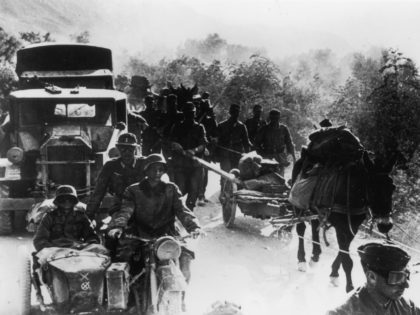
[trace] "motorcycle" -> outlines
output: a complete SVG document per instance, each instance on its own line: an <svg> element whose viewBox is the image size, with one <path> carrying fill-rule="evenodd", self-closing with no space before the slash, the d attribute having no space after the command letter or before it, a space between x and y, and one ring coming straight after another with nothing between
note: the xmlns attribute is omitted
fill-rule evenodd
<svg viewBox="0 0 420 315"><path fill-rule="evenodd" d="M20 260L22 267L19 280L20 298L21 296L19 315L27 315L34 311L31 305L31 292L34 288L40 311L55 314L121 314L125 313L143 315L177 315L182 313L183 297L187 284L185 279L179 267L179 258L181 254L181 248L180 241L190 236L177 239L170 236L165 236L153 239L147 239L129 234L123 234L122 239L138 241L131 264L119 262L111 263L109 257L103 255L64 248L41 265L35 253L28 255L26 250ZM45 291L49 293L50 304L46 304L44 299Z"/></svg>
<svg viewBox="0 0 420 315"><path fill-rule="evenodd" d="M129 234L123 234L121 239L133 240L138 242L131 266L133 275L130 284L138 313L144 315L154 314L165 315L176 315L182 312L183 295L184 295L187 285L186 281L180 269L179 263L179 259L181 255L181 246L179 241L185 239L185 237L178 240L170 236L165 236L153 239L148 239Z"/></svg>

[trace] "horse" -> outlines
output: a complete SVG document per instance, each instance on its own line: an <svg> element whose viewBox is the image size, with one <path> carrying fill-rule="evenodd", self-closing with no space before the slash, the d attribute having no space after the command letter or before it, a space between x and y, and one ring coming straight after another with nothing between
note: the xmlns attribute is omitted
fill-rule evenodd
<svg viewBox="0 0 420 315"><path fill-rule="evenodd" d="M183 105L187 102L192 102L193 100L193 96L197 94L198 92L198 87L196 83L193 87L186 87L182 84L181 84L176 88L174 88L172 84L168 82L167 86L168 84L169 93L177 96L178 110L182 111Z"/></svg>
<svg viewBox="0 0 420 315"><path fill-rule="evenodd" d="M383 223L378 223L378 228L383 224L393 227L389 220L392 209L392 195L395 188L390 174L395 161L384 163L378 159L372 160L365 150L360 159L341 167L336 166L333 170L322 179L322 171L318 177L314 192L318 189L318 194L322 193L322 184L326 182L331 175L335 176L333 183L333 196L321 196L321 199L330 198L330 208L310 206L310 212L327 215L323 219L329 222L331 226L335 228L339 251L331 267L330 281L333 285L338 286L339 269L342 264L346 279L346 293L354 289L351 274L353 262L349 254L349 247L359 228L370 212L374 218L381 218ZM319 240L319 228L322 215L320 215L320 219L311 221L313 245L311 263L318 262L321 251ZM299 266L306 265L303 235L307 226L301 221L296 228L299 239L298 256ZM292 182L296 181L297 173L305 174L311 167L310 163L305 166L303 160L298 160L293 169ZM317 200L317 204L326 204L325 200ZM305 267L298 270L304 271Z"/></svg>

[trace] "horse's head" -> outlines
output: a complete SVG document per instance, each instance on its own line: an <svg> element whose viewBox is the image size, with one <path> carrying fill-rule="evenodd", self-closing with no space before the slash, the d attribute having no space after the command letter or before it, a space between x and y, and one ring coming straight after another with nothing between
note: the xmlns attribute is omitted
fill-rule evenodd
<svg viewBox="0 0 420 315"><path fill-rule="evenodd" d="M364 163L368 172L369 183L368 184L368 193L369 205L374 216L381 217L389 216L392 211L392 196L396 186L393 184L393 180L390 174L395 164L395 160L384 161L384 160L376 158L372 161L366 152L365 152L363 156Z"/></svg>
<svg viewBox="0 0 420 315"><path fill-rule="evenodd" d="M197 94L198 92L198 88L197 84L190 88L186 87L182 84L176 88L174 88L171 84L167 84L170 91L170 94L173 94L177 96L177 101L179 109L183 110L182 109L183 107L186 102L192 102L193 100L193 96Z"/></svg>

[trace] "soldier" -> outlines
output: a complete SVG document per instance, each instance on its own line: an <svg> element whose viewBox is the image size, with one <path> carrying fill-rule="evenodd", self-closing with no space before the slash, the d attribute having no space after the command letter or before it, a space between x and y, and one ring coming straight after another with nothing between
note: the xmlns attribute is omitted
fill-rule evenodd
<svg viewBox="0 0 420 315"><path fill-rule="evenodd" d="M279 162L280 170L280 174L284 177L284 168L290 164L287 159L287 155L292 155L294 163L296 160L294 146L288 127L279 123L280 113L278 110L272 110L269 114L269 124L262 127L255 137L255 146L259 154L268 159L274 159Z"/></svg>
<svg viewBox="0 0 420 315"><path fill-rule="evenodd" d="M255 105L253 108L253 117L246 120L245 124L247 128L249 138L252 144L254 144L255 138L256 135L259 130L262 127L266 125L266 122L261 118L262 112L262 106L260 105Z"/></svg>
<svg viewBox="0 0 420 315"><path fill-rule="evenodd" d="M149 94L152 94L151 87L149 80L145 77L137 75L133 75L130 81L130 85L123 90L127 94L127 98L129 105L129 111L138 111L143 105L144 98Z"/></svg>
<svg viewBox="0 0 420 315"><path fill-rule="evenodd" d="M240 106L236 104L231 104L229 111L230 117L218 125L218 132L217 155L219 159L221 169L228 172L232 169L237 167L242 154L250 151L251 145L249 141L247 129L243 123L239 121ZM222 177L221 182L223 187L224 180Z"/></svg>
<svg viewBox="0 0 420 315"><path fill-rule="evenodd" d="M154 108L154 97L150 95L145 97L145 103L146 109L139 113L146 121L149 126L143 131L142 138L142 155L146 156L153 153L160 153L161 149L161 137L158 132L158 125L159 121L157 112Z"/></svg>
<svg viewBox="0 0 420 315"><path fill-rule="evenodd" d="M334 310L327 312L328 315L350 315L354 314L361 315L403 315L401 314L420 315L420 309L411 301L403 297L404 290L409 287L409 283L410 272L408 269L408 264L410 257L405 251L394 245L373 242L362 245L358 248L358 252L361 258L361 264L366 277L366 282L364 286L356 290L348 299L345 303Z"/></svg>
<svg viewBox="0 0 420 315"><path fill-rule="evenodd" d="M172 142L172 149L173 153L172 158L172 163L174 170L174 179L183 194L188 194L186 202L188 207L193 210L196 204L200 182L202 179L203 168L190 158L195 156L199 157L203 157L203 156L207 142L205 130L203 126L194 120L196 111L193 103L187 101L183 108L184 120L180 123L174 125L171 131L170 139Z"/></svg>
<svg viewBox="0 0 420 315"><path fill-rule="evenodd" d="M90 219L94 219L98 212L99 207L104 197L107 192L114 196L113 203L109 208L108 213L111 214L119 209L120 199L126 187L136 182L140 181L143 177L143 165L144 157L135 157L135 152L138 145L137 140L135 135L130 133L121 134L118 139L116 146L121 156L105 163L98 176L93 194L91 195L87 205L86 213Z"/></svg>
<svg viewBox="0 0 420 315"><path fill-rule="evenodd" d="M175 124L180 123L183 119L183 113L177 110L178 105L177 102L177 96L173 94L169 94L167 97L167 111L164 117L163 136L162 148L162 152L168 164L168 175L172 182L174 179L172 164L172 155L171 142L169 141L170 135L172 128Z"/></svg>
<svg viewBox="0 0 420 315"><path fill-rule="evenodd" d="M203 158L207 161L214 161L215 144L217 140L217 124L213 110L210 103L210 100L206 98L206 99L203 98L200 106L200 110L197 116L197 122L202 124L204 126L206 134L209 144L205 150ZM208 183L208 170L204 168L203 173L203 178L200 182L198 202L198 205L203 206L207 202L209 202L205 197L206 188ZM204 96L208 97L208 93L203 93L203 97Z"/></svg>
<svg viewBox="0 0 420 315"><path fill-rule="evenodd" d="M75 188L69 185L62 185L57 188L55 198L53 202L55 207L52 211L47 212L42 219L38 227L33 240L34 247L39 253L37 254L41 264L50 256L63 248L69 248L77 250L89 251L107 255L107 251L103 246L99 244L99 238L95 233L88 218L83 209L75 207L78 202L77 194Z"/></svg>
<svg viewBox="0 0 420 315"><path fill-rule="evenodd" d="M178 218L187 231L195 238L200 235L200 227L197 219L194 215L183 203L181 199L181 193L176 185L171 182L164 182L161 178L168 168L162 155L156 154L152 154L146 158L145 162L144 171L146 174L146 178L135 184L128 187L124 192L121 210L114 215L110 225L110 230L108 235L113 238L119 238L123 231L128 229L131 232L141 237L152 238L157 238L166 235L175 236L179 235L175 226L175 218ZM135 248L138 246L138 241L132 240L123 240L119 242L117 258L120 260L130 262ZM183 246L179 260L180 264L180 268L188 284L190 278L190 263L193 258L195 253Z"/></svg>
<svg viewBox="0 0 420 315"><path fill-rule="evenodd" d="M139 140L141 139L141 135L144 130L149 127L149 126L145 119L137 112L129 110L127 114L127 125L128 131L129 133L133 133Z"/></svg>

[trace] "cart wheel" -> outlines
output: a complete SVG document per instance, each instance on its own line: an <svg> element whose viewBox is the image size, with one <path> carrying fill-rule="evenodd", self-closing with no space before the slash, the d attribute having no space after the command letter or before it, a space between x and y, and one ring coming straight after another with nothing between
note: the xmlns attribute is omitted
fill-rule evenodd
<svg viewBox="0 0 420 315"><path fill-rule="evenodd" d="M237 205L236 199L234 195L234 193L237 189L237 185L234 183L230 181L226 181L224 187L223 186L222 199L222 205L223 217L224 223L227 228L229 228L233 227L236 213L236 209Z"/></svg>

